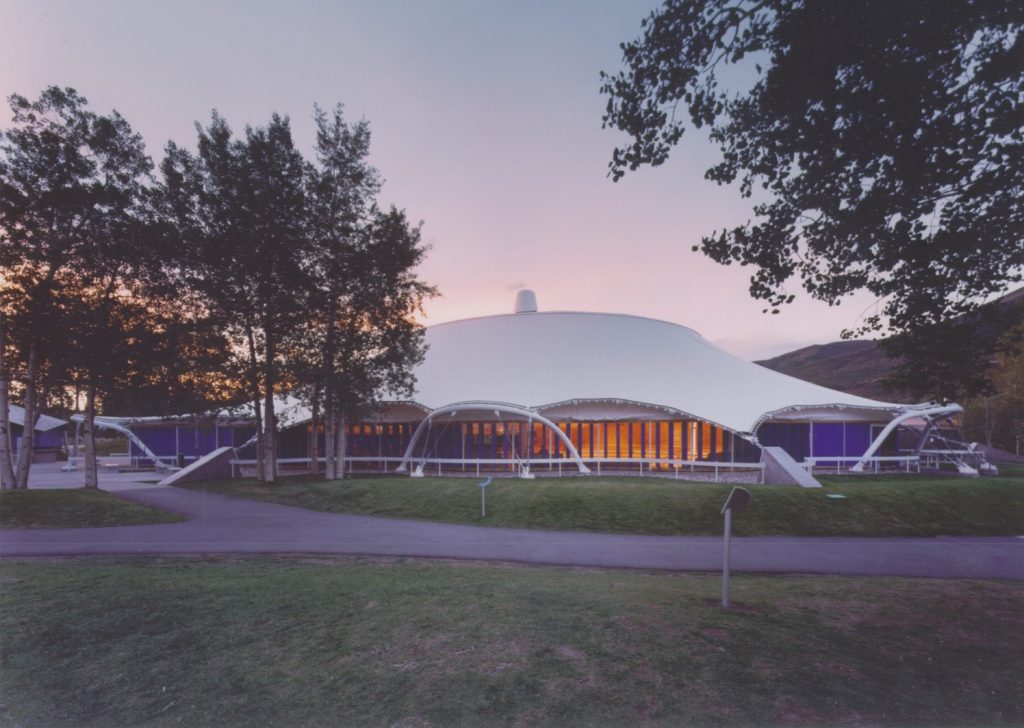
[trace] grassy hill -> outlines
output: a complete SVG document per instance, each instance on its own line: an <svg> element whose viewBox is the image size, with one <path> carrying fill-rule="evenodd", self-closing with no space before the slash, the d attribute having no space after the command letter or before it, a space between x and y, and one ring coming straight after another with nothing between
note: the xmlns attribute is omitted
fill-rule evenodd
<svg viewBox="0 0 1024 728"><path fill-rule="evenodd" d="M810 346L769 359L755 362L761 366L833 389L876 399L899 401L906 401L904 396L888 391L881 382L894 364L876 341L853 340Z"/></svg>
<svg viewBox="0 0 1024 728"><path fill-rule="evenodd" d="M897 361L888 357L877 341L852 340L810 346L755 363L773 370L824 386L857 395L894 402L908 402L912 401L905 393L888 390L883 384L883 380ZM989 305L1003 313L1024 310L1024 287L1007 294ZM977 321L978 328L999 337L1012 323L1020 320L1020 316L1010 315L989 320L982 318Z"/></svg>

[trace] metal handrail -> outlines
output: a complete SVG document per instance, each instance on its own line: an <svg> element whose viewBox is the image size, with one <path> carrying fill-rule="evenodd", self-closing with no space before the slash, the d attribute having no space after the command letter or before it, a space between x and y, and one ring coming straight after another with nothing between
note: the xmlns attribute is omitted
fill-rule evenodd
<svg viewBox="0 0 1024 728"><path fill-rule="evenodd" d="M677 479L681 470L692 472L714 472L716 477L723 471L731 472L738 470L759 471L763 482L764 464L758 463L663 458L632 458L581 458L586 463L596 464L597 468L596 474L601 475L601 464L624 465L639 465L641 475L646 464L650 473L653 465L673 469ZM511 458L427 458L418 460L424 467L436 465L439 476L443 465L461 465L476 466L478 474L481 466L531 467L546 465L550 467L557 465L560 476L562 464L574 464L574 460L566 458L521 458L517 456ZM346 464L363 462L384 463L403 462L407 458L399 456L346 456L344 460ZM279 464L310 464L311 458L280 458L275 461ZM233 477L237 466L258 464L257 459L235 459L230 461ZM317 457L317 462L325 462L325 457Z"/></svg>

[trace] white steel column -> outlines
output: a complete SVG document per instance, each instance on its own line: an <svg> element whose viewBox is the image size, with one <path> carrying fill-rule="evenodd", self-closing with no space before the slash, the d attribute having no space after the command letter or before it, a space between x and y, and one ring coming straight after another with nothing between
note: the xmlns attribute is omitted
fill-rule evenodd
<svg viewBox="0 0 1024 728"><path fill-rule="evenodd" d="M962 413L962 406L954 405L937 406L924 409L905 411L887 424L871 444L865 453L851 469L852 472L863 472L864 467L871 459L892 431L905 421L919 417L926 420L946 415Z"/></svg>
<svg viewBox="0 0 1024 728"><path fill-rule="evenodd" d="M406 472L415 446L423 429L431 423L434 417L443 414L454 414L460 412L472 411L493 412L500 417L500 413L517 415L530 420L537 420L543 424L566 445L568 451L577 465L580 472L586 474L590 474L590 469L586 466L572 442L551 420L531 410L513 405L501 403L475 402L450 404L432 411L417 427L412 437L401 462L395 472Z"/></svg>

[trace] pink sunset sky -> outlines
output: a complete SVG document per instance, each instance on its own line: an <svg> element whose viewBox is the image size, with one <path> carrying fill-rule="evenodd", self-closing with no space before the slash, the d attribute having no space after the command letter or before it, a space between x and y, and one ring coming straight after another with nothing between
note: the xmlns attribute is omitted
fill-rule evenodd
<svg viewBox="0 0 1024 728"><path fill-rule="evenodd" d="M265 123L274 110L290 116L298 145L311 149L313 103L329 108L342 101L350 119L368 118L373 132L372 160L386 179L381 201L406 209L412 220L424 220L423 237L433 247L420 275L443 293L427 305L426 323L511 311L517 288L535 289L541 310L611 311L654 317L690 326L718 345L742 357L754 359L833 339L876 305L871 296L857 297L834 309L812 300L794 284L797 301L777 316L761 314L763 304L748 297L748 271L716 264L689 249L706 233L748 220L750 204L735 191L703 180L704 170L717 159L717 151L700 134L687 134L668 165L639 171L614 184L606 175L607 163L620 135L600 127L605 100L599 93L599 71L619 69L619 43L637 36L642 18L657 5L646 0L582 0L491 2L469 0L264 3L5 0L0 7L0 93L35 97L47 85L73 86L101 113L117 108L143 136L156 162L167 140L193 147L196 121L206 122L216 107L236 129ZM5 103L0 127L11 119Z"/></svg>

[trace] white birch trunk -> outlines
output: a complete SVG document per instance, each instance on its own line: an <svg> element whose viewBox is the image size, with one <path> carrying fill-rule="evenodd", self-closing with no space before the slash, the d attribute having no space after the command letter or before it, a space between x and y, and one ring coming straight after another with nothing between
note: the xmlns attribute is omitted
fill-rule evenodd
<svg viewBox="0 0 1024 728"><path fill-rule="evenodd" d="M98 489L98 471L95 440L95 387L90 384L87 389L86 408L83 428L85 456L85 488Z"/></svg>
<svg viewBox="0 0 1024 728"><path fill-rule="evenodd" d="M335 479L338 480L345 478L345 462L347 441L346 432L345 416L342 412L337 418L335 454L336 456Z"/></svg>
<svg viewBox="0 0 1024 728"><path fill-rule="evenodd" d="M264 473L264 445L262 409L260 398L259 385L258 365L254 335L251 325L246 323L246 333L249 356L249 374L250 393L254 410L256 458L256 478L262 480Z"/></svg>
<svg viewBox="0 0 1024 728"><path fill-rule="evenodd" d="M16 487L16 482L14 469L9 416L10 395L9 390L9 376L6 364L5 353L5 345L4 314L0 311L0 489L12 489Z"/></svg>
<svg viewBox="0 0 1024 728"><path fill-rule="evenodd" d="M263 474L262 479L266 482L274 482L276 478L276 454L275 449L276 419L273 400L273 389L268 386L265 395L264 405L263 462Z"/></svg>
<svg viewBox="0 0 1024 728"><path fill-rule="evenodd" d="M36 421L37 398L38 360L38 344L34 339L30 345L26 378L26 384L23 427L18 453L17 464L15 475L16 489L26 489L34 450L34 429Z"/></svg>
<svg viewBox="0 0 1024 728"><path fill-rule="evenodd" d="M318 442L318 431L320 423L319 412L319 396L318 392L314 391L311 403L311 423L310 438L308 444L308 455L310 459L309 472L314 475L318 473L318 457L319 453Z"/></svg>
<svg viewBox="0 0 1024 728"><path fill-rule="evenodd" d="M330 480L334 480L336 476L336 421L334 409L332 404L329 399L324 414L325 428L325 479Z"/></svg>
<svg viewBox="0 0 1024 728"><path fill-rule="evenodd" d="M9 391L8 382L5 376L0 375L0 489L14 489L16 485L15 473L13 468L9 418Z"/></svg>

